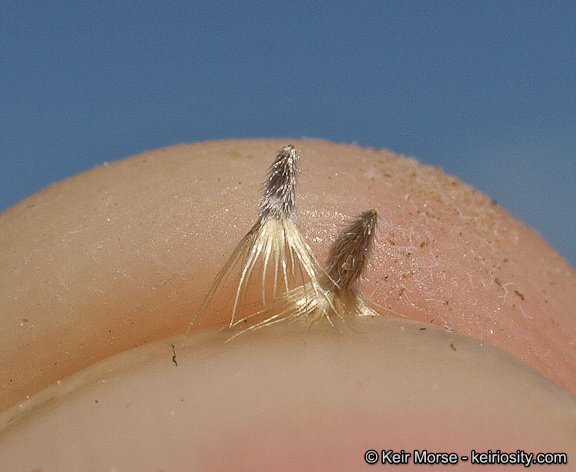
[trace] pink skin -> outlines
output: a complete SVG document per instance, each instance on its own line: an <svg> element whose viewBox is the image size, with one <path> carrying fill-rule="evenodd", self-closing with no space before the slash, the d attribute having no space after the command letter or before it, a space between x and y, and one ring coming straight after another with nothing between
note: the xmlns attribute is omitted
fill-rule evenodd
<svg viewBox="0 0 576 472"><path fill-rule="evenodd" d="M330 455L335 463L321 462L328 469L360 457L367 448L434 448L441 450L497 449L576 452L576 399L545 378L576 394L576 275L569 265L532 231L469 186L439 170L387 152L319 141L282 139L205 142L156 150L85 172L32 196L1 214L0 252L8 279L1 286L6 315L0 319L1 410L4 424L29 412L20 429L11 426L0 439L0 451L13 451L36 430L50 436L59 420L95 414L90 410L76 410L83 396L114 399L120 405L139 403L138 394L176 405L188 391L187 409L170 408L181 420L154 431L151 438L129 418L119 421L118 410L99 408L117 422L91 434L104 440L72 447L82 456L98 442L109 455L119 443L110 431L129 431L139 455L164 448L187 464L191 450L200 464L214 471L216 455L222 468L261 465L268 450L288 468L304 461L318 465L314 455ZM330 243L346 218L370 207L379 211L378 239L361 290L370 297L383 318L351 320L335 329L326 324L313 327L304 338L299 325L284 325L243 336L226 345L224 335L208 334L229 320L232 295L223 289L186 339L181 338L214 276L255 220L265 171L278 150L290 142L300 150L302 174L296 197L302 231L322 261ZM168 362L169 381L153 382L173 353L165 341L134 352L125 350L169 337L176 346L179 368ZM102 378L103 372L126 390L86 391L87 379ZM27 396L115 354L119 355L27 400ZM213 411L198 403L197 380L208 372L202 392L215 401ZM206 409L201 437L190 432L191 414ZM251 368L250 383L229 383L239 372L231 359ZM40 416L41 406L52 396L59 397L58 416ZM227 455L208 445L206 437L229 445ZM325 438L305 454L292 453L317 438ZM283 393L268 394L272 371ZM156 414L157 403L140 408L141 418ZM284 425L282 435L271 434L278 422ZM143 375L154 383L136 387ZM200 354L213 348L217 359ZM375 375L374 386L359 388ZM157 391L153 385L169 385L172 389ZM81 425L87 438L93 426ZM73 392L62 396L63 383ZM228 420L214 420L217 411ZM264 346L275 363L262 354Z"/></svg>

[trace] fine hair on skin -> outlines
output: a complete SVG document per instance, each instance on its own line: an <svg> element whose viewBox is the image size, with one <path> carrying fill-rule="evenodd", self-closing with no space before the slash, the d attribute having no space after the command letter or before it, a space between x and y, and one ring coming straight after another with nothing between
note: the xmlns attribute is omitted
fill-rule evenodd
<svg viewBox="0 0 576 472"><path fill-rule="evenodd" d="M315 256L298 228L295 204L295 190L299 171L298 164L299 157L294 146L288 145L279 152L269 170L268 177L260 203L260 214L256 222L235 248L230 257L215 278L210 289L191 322L187 332L198 317L205 312L219 286L231 276L238 268L239 279L235 294L229 325L231 327L247 318L237 319L237 311L244 301L249 285L259 284L261 288L261 299L257 301L266 307L298 286L304 287L317 297L322 290L318 278L318 273L321 268ZM260 277L255 275L255 268ZM272 286L267 288L269 282Z"/></svg>
<svg viewBox="0 0 576 472"><path fill-rule="evenodd" d="M242 333L285 321L295 321L299 319L305 319L308 326L314 322L326 319L332 324L330 315L335 314L344 321L348 315L376 315L376 312L369 307L357 286L365 269L374 245L377 214L375 208L362 212L350 221L340 232L330 248L325 268L320 276L319 282L320 290L316 287L311 287L306 284L287 291L283 300L249 317L265 314L267 318L249 326L233 336L231 340Z"/></svg>

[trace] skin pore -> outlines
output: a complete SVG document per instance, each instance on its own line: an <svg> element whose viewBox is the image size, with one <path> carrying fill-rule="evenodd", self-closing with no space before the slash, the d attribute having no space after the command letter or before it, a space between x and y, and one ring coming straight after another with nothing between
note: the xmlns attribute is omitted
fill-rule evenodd
<svg viewBox="0 0 576 472"><path fill-rule="evenodd" d="M0 214L0 260L6 277L0 288L5 307L0 322L0 455L17 469L89 470L106 457L108 469L148 470L225 470L289 469L314 464L315 470L366 467L364 452L369 449L421 449L469 454L471 449L536 452L565 452L576 461L576 276L572 268L538 236L484 196L440 170L385 151L311 140L268 139L203 142L160 149L102 166L53 185ZM372 208L378 211L377 237L360 290L382 317L362 317L310 326L286 323L243 334L228 343L231 332L219 330L229 321L235 295L233 281L223 285L185 338L184 334L217 273L256 220L265 174L276 153L290 142L302 156L296 204L301 231L322 263L341 226L360 211ZM458 471L473 466L459 461Z"/></svg>

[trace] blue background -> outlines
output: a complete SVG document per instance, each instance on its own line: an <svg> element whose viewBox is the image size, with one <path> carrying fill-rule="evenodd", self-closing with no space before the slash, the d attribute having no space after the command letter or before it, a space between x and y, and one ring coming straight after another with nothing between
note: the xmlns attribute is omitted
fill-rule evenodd
<svg viewBox="0 0 576 472"><path fill-rule="evenodd" d="M233 137L312 137L386 148L441 167L477 187L543 235L576 266L576 190L576 1L417 1L331 2L97 1L0 1L0 210L58 180L103 163L154 148L182 142Z"/></svg>

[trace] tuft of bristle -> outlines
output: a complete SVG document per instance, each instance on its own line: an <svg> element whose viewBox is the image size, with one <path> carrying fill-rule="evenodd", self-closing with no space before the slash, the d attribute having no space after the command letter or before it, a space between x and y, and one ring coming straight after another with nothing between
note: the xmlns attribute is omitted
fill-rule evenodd
<svg viewBox="0 0 576 472"><path fill-rule="evenodd" d="M298 228L295 207L295 187L299 170L297 166L298 156L293 145L288 145L281 150L269 170L269 176L260 205L261 209L260 216L254 225L239 243L224 266L216 276L209 291L189 326L187 333L195 321L207 308L221 284L239 267L239 279L230 319L229 326L245 321L252 316L237 320L236 315L250 284L260 284L262 291L262 297L258 302L265 306L273 304L296 287L308 286L314 290L321 290L318 280L318 272L321 268L315 256ZM261 280L252 276L258 266L257 272L261 273ZM267 290L267 283L271 279L273 284L271 292Z"/></svg>
<svg viewBox="0 0 576 472"><path fill-rule="evenodd" d="M375 230L377 222L377 212L373 209L361 213L355 218L341 231L330 249L326 267L323 271L319 282L311 282L286 291L284 299L242 320L261 319L231 337L232 339L243 333L282 322L293 322L303 319L308 326L315 322L324 320L333 325L331 316L335 315L345 321L348 315L376 315L356 287L357 283L366 267L375 238Z"/></svg>

